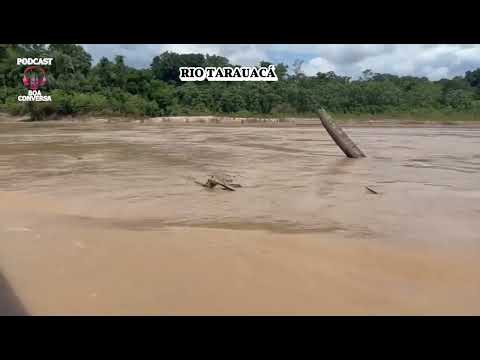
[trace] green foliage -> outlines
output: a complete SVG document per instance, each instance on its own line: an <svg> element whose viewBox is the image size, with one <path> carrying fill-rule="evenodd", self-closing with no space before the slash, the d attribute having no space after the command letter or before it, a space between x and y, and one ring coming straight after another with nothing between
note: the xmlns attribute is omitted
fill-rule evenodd
<svg viewBox="0 0 480 360"><path fill-rule="evenodd" d="M143 115L147 114L147 107L148 107L150 103L148 101L137 95L132 95L128 94L127 96L126 94L126 99L123 105L122 112L133 115Z"/></svg>
<svg viewBox="0 0 480 360"><path fill-rule="evenodd" d="M154 57L151 66L152 71L155 79L175 83L179 83L180 81L178 77L180 67L200 67L206 65L205 57L201 54L178 54L166 51L159 56ZM219 59L215 58L210 60L212 64Z"/></svg>
<svg viewBox="0 0 480 360"><path fill-rule="evenodd" d="M52 52L52 56L56 60L52 62L51 70L55 75L66 73L64 72L80 73L86 76L90 70L92 62L91 55L86 52L83 47L75 44L51 44L48 51Z"/></svg>
<svg viewBox="0 0 480 360"><path fill-rule="evenodd" d="M58 113L64 115L68 114L72 114L74 111L72 105L72 96L66 92L62 90L58 89L51 91L52 103L55 107Z"/></svg>
<svg viewBox="0 0 480 360"><path fill-rule="evenodd" d="M7 112L12 115L24 115L26 112L26 107L24 103L18 102L17 98L18 97L14 95L9 97L8 97L2 107L2 110Z"/></svg>
<svg viewBox="0 0 480 360"><path fill-rule="evenodd" d="M471 86L476 88L479 89L480 87L480 69L477 69L473 71L467 71L465 75L465 79Z"/></svg>
<svg viewBox="0 0 480 360"><path fill-rule="evenodd" d="M454 108L459 109L470 109L473 105L472 101L474 100L474 96L473 92L467 90L459 89L452 89L445 93L445 104Z"/></svg>
<svg viewBox="0 0 480 360"><path fill-rule="evenodd" d="M171 108L174 104L176 99L175 87L168 85L162 81L154 80L152 82L150 94L149 98L157 104L158 111L162 115L169 115Z"/></svg>
<svg viewBox="0 0 480 360"><path fill-rule="evenodd" d="M74 113L84 114L87 113L100 113L105 110L109 108L109 104L107 98L100 94L91 94L75 93L71 98L69 105L71 106L71 111Z"/></svg>
<svg viewBox="0 0 480 360"><path fill-rule="evenodd" d="M338 115L359 114L367 116L380 116L385 113L394 116L449 116L454 113L461 113L474 118L480 118L480 69L469 71L463 76L431 82L426 78L375 73L371 70L365 70L360 78L356 80L330 72L307 76L302 69L303 61L297 60L291 67L290 75L286 64L276 64L277 82L180 82L178 76L180 66L232 66L227 58L215 55L163 53L154 57L148 69L137 69L127 66L122 56L117 56L112 60L103 57L96 65L92 66L92 58L81 46L73 44L7 44L0 47L0 109L18 115L29 113L36 119L44 118L54 113L62 115L71 114L108 113L144 116L227 114L238 116L304 116L313 114L321 106ZM48 72L48 85L44 91L52 96L52 103L29 105L18 103L16 97L25 90L21 83L23 67L16 65L16 57L41 57L53 57L54 61ZM258 66L269 66L270 62L260 62Z"/></svg>

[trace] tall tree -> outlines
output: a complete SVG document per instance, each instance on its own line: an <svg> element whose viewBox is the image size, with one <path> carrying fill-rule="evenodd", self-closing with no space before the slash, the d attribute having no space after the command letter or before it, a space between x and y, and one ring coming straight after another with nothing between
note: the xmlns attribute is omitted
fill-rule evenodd
<svg viewBox="0 0 480 360"><path fill-rule="evenodd" d="M156 79L168 82L180 83L179 74L179 67L201 67L205 66L205 58L203 54L178 54L170 52L165 52L158 56L154 57L151 66L152 71ZM220 59L214 59L217 61Z"/></svg>

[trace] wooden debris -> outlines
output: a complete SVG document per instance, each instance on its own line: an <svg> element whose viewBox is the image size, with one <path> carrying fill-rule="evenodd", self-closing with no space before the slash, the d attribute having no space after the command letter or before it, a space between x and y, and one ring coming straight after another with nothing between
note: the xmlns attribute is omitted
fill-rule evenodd
<svg viewBox="0 0 480 360"><path fill-rule="evenodd" d="M228 175L218 176L220 175L210 175L211 178L214 178L223 183L229 185L227 186L238 188L242 187L240 184L232 182L234 181L234 178L232 176Z"/></svg>
<svg viewBox="0 0 480 360"><path fill-rule="evenodd" d="M202 183L197 181L193 181L196 183L204 187L211 189L215 187L217 185L221 186L223 189L231 191L235 191L235 190L231 185L226 183L226 182L219 179L213 176L211 176L207 181L206 183ZM235 185L239 185L235 187L240 187L240 185L239 184L235 184Z"/></svg>
<svg viewBox="0 0 480 360"><path fill-rule="evenodd" d="M364 187L370 192L374 194L380 194L378 192L374 190L367 186Z"/></svg>
<svg viewBox="0 0 480 360"><path fill-rule="evenodd" d="M218 179L214 178L210 178L207 182L209 181L213 184L222 186L225 189L231 191L235 191L235 189L229 185L228 185L224 182L223 182Z"/></svg>
<svg viewBox="0 0 480 360"><path fill-rule="evenodd" d="M341 149L347 157L352 158L356 158L365 157L365 155L355 144L348 136L343 130L340 126L336 125L332 118L330 116L324 109L319 109L318 114L323 125L329 134L335 142Z"/></svg>

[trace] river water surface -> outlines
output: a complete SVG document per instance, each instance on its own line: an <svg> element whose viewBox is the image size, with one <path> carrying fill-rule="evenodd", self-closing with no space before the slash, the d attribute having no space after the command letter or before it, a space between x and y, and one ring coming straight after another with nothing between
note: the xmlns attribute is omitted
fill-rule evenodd
<svg viewBox="0 0 480 360"><path fill-rule="evenodd" d="M480 313L480 130L450 127L422 128L349 128L344 129L367 155L365 159L346 159L322 127L249 127L123 123L0 123L0 267L22 303L33 314L95 314L314 313L369 314L392 313ZM243 186L234 192L203 189L193 181L205 181L210 174L230 176ZM372 195L364 186L379 192Z"/></svg>

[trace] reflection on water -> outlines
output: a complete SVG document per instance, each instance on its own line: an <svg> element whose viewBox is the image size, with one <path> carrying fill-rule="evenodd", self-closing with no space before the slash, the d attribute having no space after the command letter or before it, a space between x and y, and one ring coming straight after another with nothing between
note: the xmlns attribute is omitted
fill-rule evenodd
<svg viewBox="0 0 480 360"><path fill-rule="evenodd" d="M424 237L432 235L432 231L441 238L461 234L471 239L475 232L473 219L478 215L480 190L480 131L471 129L433 128L353 128L347 130L369 157L356 160L346 159L321 127L286 128L174 126L135 124L2 124L0 138L0 185L3 190L20 190L68 199L69 215L81 219L122 226L149 229L166 225L262 228L283 232L334 229L349 231L360 228L364 232L384 236L392 232L391 221L398 226L418 226ZM204 180L210 174L229 174L244 186L236 192L208 191L195 184L194 179ZM382 192L382 196L372 197L363 187L370 186ZM457 225L437 232L441 224Z"/></svg>

